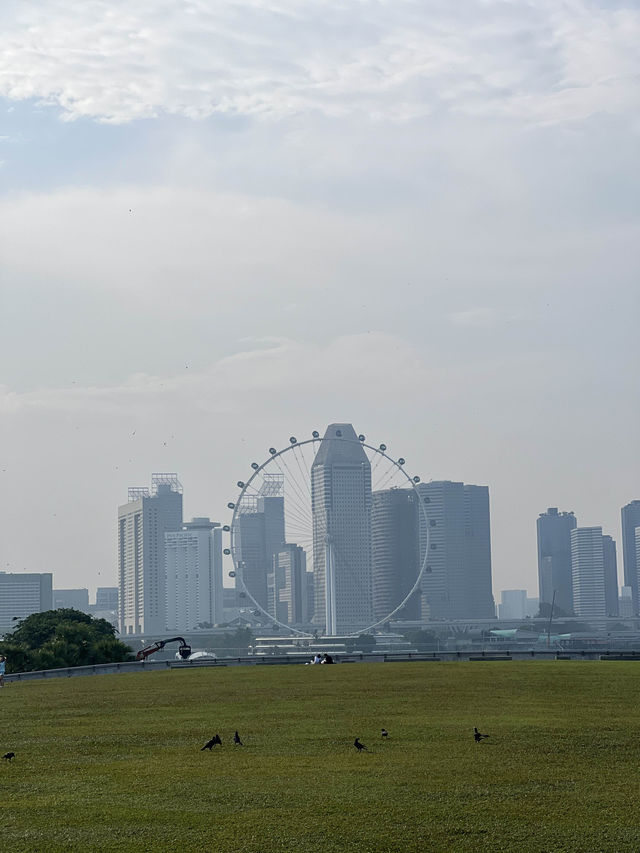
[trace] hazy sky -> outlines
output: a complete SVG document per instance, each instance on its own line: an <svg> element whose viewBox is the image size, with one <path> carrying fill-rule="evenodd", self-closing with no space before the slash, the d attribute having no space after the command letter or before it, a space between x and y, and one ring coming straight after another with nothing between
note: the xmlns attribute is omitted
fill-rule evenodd
<svg viewBox="0 0 640 853"><path fill-rule="evenodd" d="M128 485L147 485L154 471L177 471L184 487L185 513L227 522L238 479L273 446L336 421L351 421L375 443L383 441L423 479L451 479L490 485L495 589L526 587L537 596L535 518L550 505L575 511L580 525L600 524L619 542L619 507L640 494L639 390L640 232L640 7L637 0L317 0L135 0L44 0L38 4L4 0L0 33L0 571L53 571L55 587L115 585L116 506L126 501Z"/></svg>

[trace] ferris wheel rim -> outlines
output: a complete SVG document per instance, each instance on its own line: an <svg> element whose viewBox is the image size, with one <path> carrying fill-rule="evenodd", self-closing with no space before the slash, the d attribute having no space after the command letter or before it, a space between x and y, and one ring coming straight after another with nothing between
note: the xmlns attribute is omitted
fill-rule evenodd
<svg viewBox="0 0 640 853"><path fill-rule="evenodd" d="M397 461L387 453L388 447L383 443L377 447L367 442L364 436L360 435L355 438L340 436L321 437L315 430L311 438L300 440L292 436L289 440L289 444L279 450L273 447L269 448L269 456L261 463L251 463L252 473L247 481L238 481L237 486L241 490L236 500L228 503L228 508L234 510L228 532L230 536L230 547L229 551L234 569L234 576L240 579L243 591L255 606L272 624L303 637L313 638L314 633L303 631L280 621L259 604L246 585L242 572L238 570L234 546L234 532L239 506L247 490L258 475L273 461L296 448L325 441L345 442L359 445L386 459L404 476L418 498L418 504L424 521L425 539L424 557L420 563L420 569L412 587L399 604L383 617L358 631L344 634L349 637L359 636L389 622L407 603L411 597L418 589L426 569L430 546L430 520L424 506L424 501L418 490L421 478L417 476L411 477L405 469L405 460L400 456Z"/></svg>

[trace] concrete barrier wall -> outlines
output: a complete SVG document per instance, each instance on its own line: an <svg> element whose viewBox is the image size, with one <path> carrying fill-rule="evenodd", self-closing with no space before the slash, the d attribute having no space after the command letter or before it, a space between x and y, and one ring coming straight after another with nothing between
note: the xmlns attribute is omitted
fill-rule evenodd
<svg viewBox="0 0 640 853"><path fill-rule="evenodd" d="M259 656L228 658L220 658L214 661L181 661L173 660L151 661L135 661L7 674L4 682L41 680L47 678L63 678L122 673L137 673L167 670L184 670L207 667L283 665L288 664L309 664L309 654L280 656ZM464 651L443 651L430 653L370 654L359 654L336 656L336 663L377 662L436 662L446 660L476 661L541 660L640 660L640 651L613 650L605 653L600 650L561 651L557 650L541 651L508 651L504 650L492 652Z"/></svg>

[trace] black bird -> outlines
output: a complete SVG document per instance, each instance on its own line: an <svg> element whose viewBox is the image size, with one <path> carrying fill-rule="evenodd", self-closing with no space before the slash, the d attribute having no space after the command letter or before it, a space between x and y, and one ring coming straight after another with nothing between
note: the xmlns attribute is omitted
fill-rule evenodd
<svg viewBox="0 0 640 853"><path fill-rule="evenodd" d="M387 738L389 734L387 730L384 728L382 728L381 733L382 738Z"/></svg>
<svg viewBox="0 0 640 853"><path fill-rule="evenodd" d="M201 751L207 750L211 751L214 745L222 745L222 741L218 733L213 738L206 743L201 749Z"/></svg>
<svg viewBox="0 0 640 853"><path fill-rule="evenodd" d="M242 746L243 744L239 735L238 731L236 729L234 736L234 744L236 745L240 745Z"/></svg>
<svg viewBox="0 0 640 853"><path fill-rule="evenodd" d="M360 742L358 737L357 736L354 742L354 746L357 750L359 752L363 751L368 751L366 746Z"/></svg>
<svg viewBox="0 0 640 853"><path fill-rule="evenodd" d="M476 727L474 727L474 739L476 743L480 743L482 739L485 738L489 737L489 735L480 733Z"/></svg>
<svg viewBox="0 0 640 853"><path fill-rule="evenodd" d="M13 752L8 752L1 757L6 760L11 761L12 758L15 757L15 753Z"/></svg>

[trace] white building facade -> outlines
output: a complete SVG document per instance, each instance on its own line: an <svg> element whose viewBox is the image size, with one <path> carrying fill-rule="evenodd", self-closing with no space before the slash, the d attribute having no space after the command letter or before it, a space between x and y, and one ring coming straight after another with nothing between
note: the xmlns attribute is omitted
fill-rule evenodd
<svg viewBox="0 0 640 853"><path fill-rule="evenodd" d="M602 527L579 527L571 530L571 556L573 599L573 610L577 616L586 617L599 617L607 615L607 607L605 585L605 563Z"/></svg>
<svg viewBox="0 0 640 853"><path fill-rule="evenodd" d="M222 542L220 525L205 518L194 518L191 522L185 523L182 530L165 533L166 577L166 629L170 631L186 631L197 628L199 624L215 625L224 622L223 605Z"/></svg>

